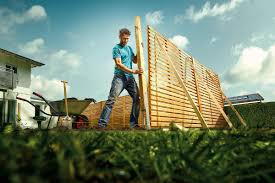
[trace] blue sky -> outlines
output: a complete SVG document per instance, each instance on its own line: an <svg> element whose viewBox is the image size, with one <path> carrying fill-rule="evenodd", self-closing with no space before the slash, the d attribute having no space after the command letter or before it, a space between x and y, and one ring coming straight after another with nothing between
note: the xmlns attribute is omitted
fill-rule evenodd
<svg viewBox="0 0 275 183"><path fill-rule="evenodd" d="M32 76L32 90L38 91L51 99L58 99L62 97L63 92L60 80L67 80L69 84L69 96L73 96L81 99L91 97L97 100L106 100L109 91L113 73L114 63L112 59L112 48L118 41L118 29L126 27L131 30L132 36L129 44L135 49L134 30L134 16L138 15L142 18L143 38L146 50L146 25L149 24L199 61L219 74L225 94L229 96L259 92L268 101L275 100L275 53L275 0L242 0L192 1L181 0L169 1L110 1L91 1L85 0L81 1L63 0L56 1L52 0L23 0L19 1L13 0L0 0L0 47L42 62L47 66L33 69Z"/></svg>

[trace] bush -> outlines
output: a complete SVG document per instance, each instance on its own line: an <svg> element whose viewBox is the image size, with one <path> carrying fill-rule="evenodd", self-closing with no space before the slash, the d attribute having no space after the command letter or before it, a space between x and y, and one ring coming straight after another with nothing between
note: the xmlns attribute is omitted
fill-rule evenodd
<svg viewBox="0 0 275 183"><path fill-rule="evenodd" d="M270 102L266 103L260 103L246 104L235 106L234 106L236 109L242 116L250 128L275 128L275 102ZM225 111L226 111L235 127L240 126L240 123L238 119L233 111L230 107L225 107Z"/></svg>

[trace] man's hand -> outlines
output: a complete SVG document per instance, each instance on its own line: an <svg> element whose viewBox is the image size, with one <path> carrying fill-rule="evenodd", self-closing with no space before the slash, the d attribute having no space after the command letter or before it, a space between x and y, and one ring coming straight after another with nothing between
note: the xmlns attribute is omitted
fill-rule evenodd
<svg viewBox="0 0 275 183"><path fill-rule="evenodd" d="M133 74L143 74L143 72L144 72L142 68L137 69L139 70L134 70Z"/></svg>
<svg viewBox="0 0 275 183"><path fill-rule="evenodd" d="M114 60L117 67L122 70L128 73L139 74L143 74L144 70L143 72L143 69L139 68L138 70L133 70L129 68L128 68L121 63L121 58L115 58Z"/></svg>

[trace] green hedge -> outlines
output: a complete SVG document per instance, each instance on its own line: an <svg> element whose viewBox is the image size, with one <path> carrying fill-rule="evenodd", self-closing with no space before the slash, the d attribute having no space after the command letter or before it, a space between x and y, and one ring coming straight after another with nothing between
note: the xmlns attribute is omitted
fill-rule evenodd
<svg viewBox="0 0 275 183"><path fill-rule="evenodd" d="M0 134L0 166L1 164L0 176L3 182L120 182L220 182L273 182L275 175L275 133L252 131L213 131L209 132L201 130L191 130L184 132L175 130L166 132L160 131L105 131L101 132L93 131L22 131L12 132L6 130Z"/></svg>
<svg viewBox="0 0 275 183"><path fill-rule="evenodd" d="M270 102L266 103L262 103L246 104L235 106L238 112L242 115L244 119L247 123L249 127L254 128L275 128L275 102ZM238 119L233 111L230 107L225 107L225 110L234 124L234 126L239 126L240 124L239 120Z"/></svg>

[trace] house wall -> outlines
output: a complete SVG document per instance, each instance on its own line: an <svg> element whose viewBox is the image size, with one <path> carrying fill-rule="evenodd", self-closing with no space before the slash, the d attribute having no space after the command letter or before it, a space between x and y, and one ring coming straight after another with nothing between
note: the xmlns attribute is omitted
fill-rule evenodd
<svg viewBox="0 0 275 183"><path fill-rule="evenodd" d="M21 60L18 58L12 56L6 55L0 52L0 66L6 67L6 64L16 66L17 68L18 81L19 81L17 85L20 87L22 87L29 88L31 84L31 64Z"/></svg>
<svg viewBox="0 0 275 183"><path fill-rule="evenodd" d="M0 52L0 66L5 67L7 63L9 65L16 66L17 68L18 82L16 88L12 90L8 90L8 92L6 92L5 96L7 100L16 100L16 96L23 98L30 101L31 96L32 92L30 88L31 84L31 64L21 60L20 59L13 56L6 55ZM16 103L16 115L18 115L18 106L19 102L21 106L20 108L21 110L20 114L21 122L20 124L21 128L37 128L38 126L36 121L31 118L34 117L35 113L35 108L31 105L28 103L23 101L17 100ZM57 117L53 117L51 123L50 128L55 127L57 122ZM47 123L48 125L49 118L47 115L47 120L42 123L42 128L46 126ZM50 109L41 103L42 107L42 108L46 110L46 112L50 113ZM1 92L0 98L2 98L2 94Z"/></svg>
<svg viewBox="0 0 275 183"><path fill-rule="evenodd" d="M26 102L20 100L16 100L16 112L15 114L18 118L19 112L20 114L20 120L21 118L20 124L16 123L17 127L19 124L22 129L28 128L37 128L38 126L37 122L31 118L33 118L34 117L35 113L35 109L33 106ZM15 100L16 96L29 100L30 100L31 94L31 90L29 88L17 87L15 87L17 88L11 91L10 89L9 91L5 93L6 100ZM50 113L50 108L44 103L38 102L40 103L31 100L35 105L40 105L42 110L46 112L46 113ZM41 116L45 116L47 119L43 122L42 123L42 128L46 128L50 119L50 117L44 114L40 113ZM56 127L57 123L57 117L52 117L51 122L48 128L52 128ZM4 93L0 92L0 98L2 98L3 94ZM20 105L20 112L18 111L19 109L19 103Z"/></svg>

